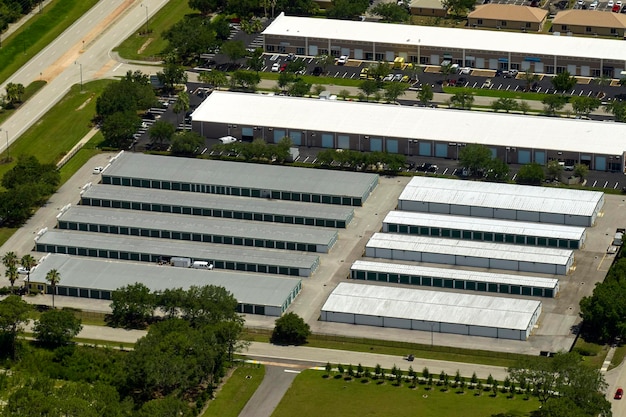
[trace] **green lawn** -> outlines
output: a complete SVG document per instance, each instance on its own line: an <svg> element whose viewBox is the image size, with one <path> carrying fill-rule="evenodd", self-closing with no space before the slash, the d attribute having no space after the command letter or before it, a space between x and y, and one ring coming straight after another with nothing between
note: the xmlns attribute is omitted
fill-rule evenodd
<svg viewBox="0 0 626 417"><path fill-rule="evenodd" d="M494 99L503 98L508 98L521 99L531 101L542 101L545 97L549 96L548 94L534 93L532 92L512 91L489 89L474 88L454 87L447 86L443 88L444 93L454 94L460 91L468 91L476 96L493 97Z"/></svg>
<svg viewBox="0 0 626 417"><path fill-rule="evenodd" d="M231 376L223 386L221 390L216 393L215 399L210 402L208 407L202 417L237 417L243 408L254 393L264 378L265 372L265 368L261 365L242 364L236 368Z"/></svg>
<svg viewBox="0 0 626 417"><path fill-rule="evenodd" d="M145 25L140 28L140 32L135 33L114 49L122 57L126 59L137 60L161 60L158 56L164 49L167 45L167 41L163 40L162 34L186 15L195 12L188 5L188 1L170 1L155 15L149 21L149 36L144 36L145 29Z"/></svg>
<svg viewBox="0 0 626 417"><path fill-rule="evenodd" d="M43 49L99 1L97 0L55 0L43 9L43 13L34 15L27 23L6 39L2 39L2 48L0 48L0 62L4 64L0 65L0 83L2 83L27 62Z"/></svg>
<svg viewBox="0 0 626 417"><path fill-rule="evenodd" d="M495 398L491 392L482 392L480 396L476 396L473 391L466 390L464 394L457 393L453 387L443 393L439 387L433 386L433 390L427 390L425 385L418 385L416 389L409 388L409 383L403 382L399 387L389 380L380 385L376 380L364 383L359 380L346 381L341 378L324 378L321 371L307 370L299 374L271 417L297 416L302 417L334 416L351 417L373 416L416 417L485 417L498 413L507 413L512 416L528 416L530 412L539 408L537 399L524 400L524 395L519 394L511 399L499 392Z"/></svg>

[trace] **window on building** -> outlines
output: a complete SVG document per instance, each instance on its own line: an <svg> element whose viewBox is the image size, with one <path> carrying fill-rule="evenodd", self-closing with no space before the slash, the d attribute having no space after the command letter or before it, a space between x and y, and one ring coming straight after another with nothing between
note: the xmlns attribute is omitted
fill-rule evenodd
<svg viewBox="0 0 626 417"><path fill-rule="evenodd" d="M531 28L531 24L530 22L526 22L525 25L526 28Z"/></svg>
<svg viewBox="0 0 626 417"><path fill-rule="evenodd" d="M507 25L507 21L501 21L500 23L502 27L506 27Z"/></svg>
<svg viewBox="0 0 626 417"><path fill-rule="evenodd" d="M275 45L266 45L266 51L269 52L274 52L275 50Z"/></svg>
<svg viewBox="0 0 626 417"><path fill-rule="evenodd" d="M305 55L305 48L301 47L297 47L299 48L296 48L296 54L299 55Z"/></svg>
<svg viewBox="0 0 626 417"><path fill-rule="evenodd" d="M477 23L478 25L482 25L483 23L483 19L477 19Z"/></svg>
<svg viewBox="0 0 626 417"><path fill-rule="evenodd" d="M590 33L592 32L592 28L590 27L586 27L585 30L585 32Z"/></svg>
<svg viewBox="0 0 626 417"><path fill-rule="evenodd" d="M566 31L568 30L568 26L566 25L561 25L561 29L562 31Z"/></svg>
<svg viewBox="0 0 626 417"><path fill-rule="evenodd" d="M611 28L610 31L611 34L616 35L618 33L616 28Z"/></svg>

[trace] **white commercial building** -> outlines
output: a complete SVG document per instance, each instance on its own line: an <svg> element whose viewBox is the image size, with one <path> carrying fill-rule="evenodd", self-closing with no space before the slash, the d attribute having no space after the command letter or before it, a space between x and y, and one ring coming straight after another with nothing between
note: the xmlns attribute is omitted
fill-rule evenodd
<svg viewBox="0 0 626 417"><path fill-rule="evenodd" d="M574 263L574 253L570 250L541 247L451 239L383 233L375 233L366 245L365 253L367 257L382 258L396 260L466 266L481 268L492 268L536 273L566 275Z"/></svg>
<svg viewBox="0 0 626 417"><path fill-rule="evenodd" d="M398 203L398 209L410 211L513 220L531 222L553 223L588 227L593 225L604 204L604 194L600 192L548 187L530 186L472 181L465 181L428 177L414 177L401 193Z"/></svg>
<svg viewBox="0 0 626 417"><path fill-rule="evenodd" d="M340 283L331 294L322 308L320 319L324 321L436 332L519 340L527 340L541 313L542 305L538 300L519 299L423 290L348 283Z"/></svg>

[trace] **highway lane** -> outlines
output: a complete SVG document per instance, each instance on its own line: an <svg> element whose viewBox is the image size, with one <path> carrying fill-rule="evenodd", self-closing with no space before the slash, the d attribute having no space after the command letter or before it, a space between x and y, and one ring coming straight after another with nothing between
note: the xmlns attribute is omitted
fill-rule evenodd
<svg viewBox="0 0 626 417"><path fill-rule="evenodd" d="M2 130L9 132L9 142L13 142L35 123L67 93L72 85L92 80L102 78L118 65L111 55L111 50L119 44L145 23L147 6L150 17L166 4L168 0L114 0L105 2L100 2L46 48L9 79L10 82L17 82L26 85L35 80L42 78L49 83L1 125ZM0 141L0 152L6 148L6 141Z"/></svg>

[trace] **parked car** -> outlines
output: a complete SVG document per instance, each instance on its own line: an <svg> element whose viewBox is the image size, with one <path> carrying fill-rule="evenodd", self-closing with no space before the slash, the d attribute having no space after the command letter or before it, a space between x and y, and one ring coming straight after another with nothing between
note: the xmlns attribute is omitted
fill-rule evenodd
<svg viewBox="0 0 626 417"><path fill-rule="evenodd" d="M462 67L461 69L460 67L458 73L464 75L469 75L471 72L471 68L469 67Z"/></svg>
<svg viewBox="0 0 626 417"><path fill-rule="evenodd" d="M348 55L344 55L340 56L337 62L337 65L344 65L348 62L349 58Z"/></svg>
<svg viewBox="0 0 626 417"><path fill-rule="evenodd" d="M104 168L102 166L98 166L94 168L92 172L94 174L100 174L103 170Z"/></svg>
<svg viewBox="0 0 626 417"><path fill-rule="evenodd" d="M623 395L623 390L622 388L618 388L614 396L614 399L618 400L622 399Z"/></svg>
<svg viewBox="0 0 626 417"><path fill-rule="evenodd" d="M365 67L361 69L360 75L360 79L367 79L368 77L369 72L369 68L367 67Z"/></svg>
<svg viewBox="0 0 626 417"><path fill-rule="evenodd" d="M621 6L617 4L615 4L612 9L612 12L617 13L619 13L620 12Z"/></svg>
<svg viewBox="0 0 626 417"><path fill-rule="evenodd" d="M438 166L434 164L428 163L421 163L423 164L419 165L418 166L416 169L417 171L428 172L436 172L438 168Z"/></svg>
<svg viewBox="0 0 626 417"><path fill-rule="evenodd" d="M279 72L283 72L287 69L288 63L283 63L279 68Z"/></svg>
<svg viewBox="0 0 626 417"><path fill-rule="evenodd" d="M515 78L517 75L519 71L517 70L511 69L513 70L508 70L502 71L502 76L505 78Z"/></svg>
<svg viewBox="0 0 626 417"><path fill-rule="evenodd" d="M408 83L410 81L410 77L408 75L404 75L404 77L403 75L400 81L404 83Z"/></svg>
<svg viewBox="0 0 626 417"><path fill-rule="evenodd" d="M384 82L388 82L393 80L393 74L388 74L388 75L384 77L382 81Z"/></svg>
<svg viewBox="0 0 626 417"><path fill-rule="evenodd" d="M394 74L392 80L393 81L401 81L402 78L402 74Z"/></svg>
<svg viewBox="0 0 626 417"><path fill-rule="evenodd" d="M273 64L271 68L271 72L279 72L280 66L281 65L277 62Z"/></svg>
<svg viewBox="0 0 626 417"><path fill-rule="evenodd" d="M286 58L287 61L295 61L296 59L296 55L293 53L289 53Z"/></svg>
<svg viewBox="0 0 626 417"><path fill-rule="evenodd" d="M323 74L323 70L322 67L318 67L320 66L316 67L315 67L312 72L312 75L317 76L321 76L319 75Z"/></svg>
<svg viewBox="0 0 626 417"><path fill-rule="evenodd" d="M620 13L626 13L626 5L624 5L621 10Z"/></svg>
<svg viewBox="0 0 626 417"><path fill-rule="evenodd" d="M234 143L238 141L238 139L232 136L225 136L218 139L223 143L221 144L225 144Z"/></svg>
<svg viewBox="0 0 626 417"><path fill-rule="evenodd" d="M612 9L614 5L615 4L613 0L609 0L607 3L607 8L611 8Z"/></svg>

